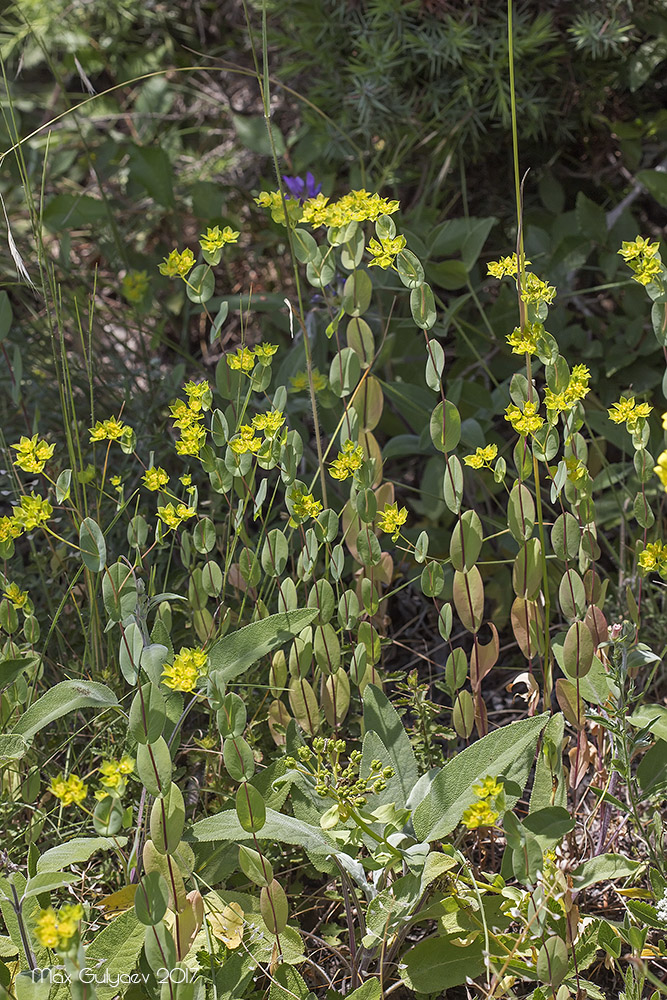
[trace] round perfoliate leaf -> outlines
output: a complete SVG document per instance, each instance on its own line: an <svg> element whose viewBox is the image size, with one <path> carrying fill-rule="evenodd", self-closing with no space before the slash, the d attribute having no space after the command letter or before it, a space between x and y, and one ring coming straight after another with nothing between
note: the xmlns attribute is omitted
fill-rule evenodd
<svg viewBox="0 0 667 1000"><path fill-rule="evenodd" d="M150 823L151 838L158 852L162 854L173 854L181 840L185 819L185 808L182 793L176 784L172 782L165 796L156 799L151 810Z"/></svg>
<svg viewBox="0 0 667 1000"><path fill-rule="evenodd" d="M568 675L574 678L585 676L591 669L594 653L594 647L591 632L583 622L577 620L570 627L567 633L563 647L563 668Z"/></svg>
<svg viewBox="0 0 667 1000"><path fill-rule="evenodd" d="M106 543L101 530L95 521L91 518L85 518L81 523L79 530L79 543L82 561L87 569L94 573L100 572L104 567L106 560Z"/></svg>
<svg viewBox="0 0 667 1000"><path fill-rule="evenodd" d="M225 695L223 701L216 718L220 734L224 739L243 736L247 721L247 712L245 703L239 695L231 692Z"/></svg>
<svg viewBox="0 0 667 1000"><path fill-rule="evenodd" d="M262 917L267 927L272 934L281 935L287 926L288 914L288 904L286 894L278 882L274 879L269 886L263 887L260 894L260 909Z"/></svg>
<svg viewBox="0 0 667 1000"><path fill-rule="evenodd" d="M236 781L249 780L253 776L255 769L254 757L250 746L242 736L231 736L224 740L223 749L223 755L225 766L231 778Z"/></svg>
<svg viewBox="0 0 667 1000"><path fill-rule="evenodd" d="M252 785L244 781L238 788L236 796L236 810L240 825L247 833L256 833L260 831L266 822L266 808L264 800L260 792Z"/></svg>
<svg viewBox="0 0 667 1000"><path fill-rule="evenodd" d="M413 319L415 323L420 329L425 330L431 329L435 324L437 317L434 298L432 290L429 284L424 282L417 287L413 288L410 294L410 306Z"/></svg>
<svg viewBox="0 0 667 1000"><path fill-rule="evenodd" d="M269 886L273 880L273 870L271 865L267 859L260 853L243 845L239 846L239 860L240 866L246 876L255 884L259 886Z"/></svg>
<svg viewBox="0 0 667 1000"><path fill-rule="evenodd" d="M188 276L186 283L186 293L188 297L192 302L201 304L209 300L213 295L215 288L215 279L213 273L208 265L203 264L195 267Z"/></svg>
<svg viewBox="0 0 667 1000"><path fill-rule="evenodd" d="M135 912L138 919L144 925L153 926L159 923L166 913L169 902L169 889L161 874L157 870L144 874L137 888L134 899Z"/></svg>
<svg viewBox="0 0 667 1000"><path fill-rule="evenodd" d="M164 738L160 736L150 744L139 744L137 751L136 766L138 775L149 794L155 796L160 796L168 789L171 782L172 770L172 761L169 748Z"/></svg>
<svg viewBox="0 0 667 1000"><path fill-rule="evenodd" d="M159 687L155 684L148 682L138 689L132 702L129 714L129 731L139 744L147 744L154 743L162 734L166 718L166 711L164 698Z"/></svg>
<svg viewBox="0 0 667 1000"><path fill-rule="evenodd" d="M454 450L460 441L461 433L461 420L459 412L455 405L448 400L437 404L433 411L430 421L430 431L432 440L437 450L445 453Z"/></svg>
<svg viewBox="0 0 667 1000"><path fill-rule="evenodd" d="M98 802L93 813L93 825L96 833L101 836L113 836L121 830L123 819L123 808L121 802L117 799L107 795Z"/></svg>

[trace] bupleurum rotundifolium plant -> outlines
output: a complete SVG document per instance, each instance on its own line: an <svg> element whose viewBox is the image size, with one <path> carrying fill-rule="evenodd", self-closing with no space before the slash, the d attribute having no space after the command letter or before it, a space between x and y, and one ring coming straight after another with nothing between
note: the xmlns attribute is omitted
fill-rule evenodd
<svg viewBox="0 0 667 1000"><path fill-rule="evenodd" d="M60 811L79 810L84 836L70 840L70 864L107 849L117 858L127 908L112 924L126 934L123 954L172 1000L183 990L161 971L178 967L194 973L199 997L233 975L232 993L241 995L260 966L289 996L306 988L296 968L304 945L281 878L274 875L277 843L304 845L318 868L341 885L350 946L348 988L361 986L376 965L417 992L432 992L484 974L488 996L499 996L523 977L537 978L553 992L579 990L596 945L619 957L600 917L582 921L555 853L574 823L566 808L568 787L578 790L594 755L587 720L594 716L614 740L611 768L627 786L632 816L654 866L654 898L665 881L658 828L642 829L632 758L641 750L624 717L635 702L632 674L655 657L637 639L642 594L629 612L634 621L608 632L585 419L591 376L584 364L569 365L545 327L557 290L534 273L521 251L489 265L490 276L515 282L520 322L506 342L526 366L512 377L502 426L492 440L459 459L462 417L444 389L445 352L435 335L436 301L421 264L392 220L399 203L357 190L335 201L304 189L297 197L265 192L257 200L287 232L295 257L317 295L317 327L335 346L327 377L316 371L302 307L291 308L303 343L305 371L274 387L276 345L243 343L220 359L214 381L188 381L170 408L175 456L156 465L120 414L93 421L88 434L99 472L95 480L63 468L55 446L36 435L14 443L16 468L43 479L43 493L24 493L0 526L1 553L7 565L20 537L44 538L79 558L91 605L101 602L125 687L120 694L93 681L62 681L10 724L15 768L46 721L92 706L126 718L126 736L99 764L52 774L50 792ZM454 520L447 552L435 551L385 478L381 445L375 435L386 401L377 361L383 327L374 301L396 293L371 268L407 289L411 319L424 336L426 386L437 397L428 423L433 449L443 457L442 497ZM383 685L383 653L391 643L382 614L401 587L389 541L403 566L414 563L445 647L444 681L455 736L479 741L424 776ZM34 899L73 881L63 873L44 880L50 852L3 886L5 915L11 908L30 970L54 951L87 997L83 974L93 959L110 959L110 937L96 927L89 903L41 908ZM528 718L491 733L481 686L501 656L498 629L486 612L484 566L511 552L511 628L525 663ZM639 485L632 512L641 530L637 561L643 573L667 571L664 543L650 540L653 470L665 487L666 451L655 462L648 452L651 406L628 395L610 407L609 418L630 433ZM160 268L205 309L215 291L213 269L239 232L214 226L200 238L201 264L190 249L172 251ZM224 781L210 762L204 769L217 788L203 819L188 824L179 761L194 750L179 747L188 719L205 720L197 750L224 763ZM5 575L0 620L19 685L40 636L30 597ZM664 342L665 274L656 246L638 238L620 251L654 302L654 330ZM477 509L464 509L466 477L491 477L498 503L487 534ZM266 656L271 664L261 683L270 700L264 714L249 716L237 681ZM317 455L290 423L291 398L308 391ZM498 835L505 837L507 860L501 877L470 868L465 850L493 859ZM126 523L128 554L109 562L106 537L117 522ZM316 398L325 391L338 403L333 432L322 433ZM540 743L528 816L514 813ZM240 845L237 865L216 867L214 842ZM276 750L265 765L255 729L265 718ZM259 901L224 884L236 870L259 890ZM355 747L341 737L343 722L361 716L363 735ZM408 928L437 919L438 933L411 945ZM112 475L116 449L137 462L136 474ZM645 940L634 925L617 932L640 957ZM575 733L565 769L562 754L566 720ZM182 564L183 595L171 590L175 558ZM579 875L594 882L610 875L593 864ZM225 303L210 324L214 341L227 315ZM466 970L456 965L460 941L466 941ZM297 296L303 303L302 275L296 269Z"/></svg>

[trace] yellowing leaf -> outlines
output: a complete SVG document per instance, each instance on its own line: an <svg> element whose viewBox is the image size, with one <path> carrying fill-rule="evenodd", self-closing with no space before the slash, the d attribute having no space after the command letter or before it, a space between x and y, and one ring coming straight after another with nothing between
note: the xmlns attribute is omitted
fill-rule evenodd
<svg viewBox="0 0 667 1000"><path fill-rule="evenodd" d="M232 902L223 908L221 912L207 914L208 925L213 936L224 943L228 949L233 950L239 947L243 938L244 918L244 911L238 903Z"/></svg>
<svg viewBox="0 0 667 1000"><path fill-rule="evenodd" d="M133 906L137 885L128 885L113 893L102 898L97 904L104 912L105 917L109 919L124 911L129 909Z"/></svg>

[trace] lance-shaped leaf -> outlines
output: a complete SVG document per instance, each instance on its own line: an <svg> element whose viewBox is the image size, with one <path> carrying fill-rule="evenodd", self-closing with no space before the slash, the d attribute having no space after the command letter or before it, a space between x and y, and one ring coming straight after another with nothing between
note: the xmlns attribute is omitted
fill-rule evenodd
<svg viewBox="0 0 667 1000"><path fill-rule="evenodd" d="M229 680L239 675L263 656L287 642L313 621L317 615L317 609L297 609L270 616L252 623L219 639L209 650L211 669L220 671L225 680Z"/></svg>

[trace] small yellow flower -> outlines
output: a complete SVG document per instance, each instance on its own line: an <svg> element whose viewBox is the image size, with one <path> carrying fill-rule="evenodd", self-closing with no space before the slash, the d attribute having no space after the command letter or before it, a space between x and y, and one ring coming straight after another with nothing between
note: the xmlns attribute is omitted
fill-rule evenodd
<svg viewBox="0 0 667 1000"><path fill-rule="evenodd" d="M567 470L567 477L569 481L575 485L579 483L583 479L587 477L587 469L584 463L573 456L565 459L565 463Z"/></svg>
<svg viewBox="0 0 667 1000"><path fill-rule="evenodd" d="M547 387L545 391L544 401L547 410L553 413L557 413L570 410L576 403L587 395L590 388L588 384L591 376L590 370L584 365L576 365L572 371L568 384L565 389L560 392L556 393Z"/></svg>
<svg viewBox="0 0 667 1000"><path fill-rule="evenodd" d="M657 571L662 575L667 574L667 547L662 542L648 543L638 556L638 564L643 572L648 572Z"/></svg>
<svg viewBox="0 0 667 1000"><path fill-rule="evenodd" d="M535 433L544 423L544 419L538 414L538 407L533 401L526 401L522 410L514 404L509 404L505 411L506 413L505 419L510 422L513 428L519 435L524 436Z"/></svg>
<svg viewBox="0 0 667 1000"><path fill-rule="evenodd" d="M622 247L618 252L626 262L637 259L638 257L645 256L651 258L656 256L658 251L659 246L659 242L650 243L648 239L637 236L636 241L622 241Z"/></svg>
<svg viewBox="0 0 667 1000"><path fill-rule="evenodd" d="M19 520L14 517L4 516L0 518L0 543L5 543L20 537L24 530Z"/></svg>
<svg viewBox="0 0 667 1000"><path fill-rule="evenodd" d="M393 238L385 238L378 240L372 238L367 249L374 259L369 262L369 266L378 266L384 269L394 266L396 255L405 248L407 242L404 236L400 235Z"/></svg>
<svg viewBox="0 0 667 1000"><path fill-rule="evenodd" d="M404 507L399 510L397 503L391 504L385 503L384 510L380 513L378 522L379 526L382 531L391 535L394 542L399 538L401 526L406 522L408 514L407 509Z"/></svg>
<svg viewBox="0 0 667 1000"><path fill-rule="evenodd" d="M47 521L53 513L53 509L50 503L45 499L38 495L31 493L29 496L25 495L21 497L18 505L13 508L12 517L20 527L22 531L29 531L37 527Z"/></svg>
<svg viewBox="0 0 667 1000"><path fill-rule="evenodd" d="M161 274L171 277L185 277L194 265L195 259L194 255L189 248L181 252L175 249L165 259L159 266L159 270Z"/></svg>
<svg viewBox="0 0 667 1000"><path fill-rule="evenodd" d="M667 449L658 456L657 463L653 470L656 475L659 479L666 492L667 490Z"/></svg>
<svg viewBox="0 0 667 1000"><path fill-rule="evenodd" d="M55 911L51 908L39 911L35 924L35 935L38 941L43 947L54 949L58 947L60 939L58 933L58 927Z"/></svg>
<svg viewBox="0 0 667 1000"><path fill-rule="evenodd" d="M118 763L118 767L121 774L128 775L134 772L135 760L128 755L123 755Z"/></svg>
<svg viewBox="0 0 667 1000"><path fill-rule="evenodd" d="M160 467L151 467L145 471L143 478L143 482L147 489L151 491L156 491L160 490L169 483L169 477L165 470Z"/></svg>
<svg viewBox="0 0 667 1000"><path fill-rule="evenodd" d="M188 397L188 407L193 411L198 412L202 409L209 409L211 404L212 396L210 385L206 380L195 382L191 380L184 385L183 390Z"/></svg>
<svg viewBox="0 0 667 1000"><path fill-rule="evenodd" d="M351 222L376 221L382 214L391 215L399 209L399 201L383 199L378 193L370 193L362 189L352 191L342 197L338 201L330 203L328 198L321 194L304 201L300 221L315 227L323 226L340 228Z"/></svg>
<svg viewBox="0 0 667 1000"><path fill-rule="evenodd" d="M632 433L646 420L653 408L647 403L636 405L636 401L634 397L629 397L621 396L620 400L612 404L612 408L608 409L609 419L616 423L625 423L628 431Z"/></svg>
<svg viewBox="0 0 667 1000"><path fill-rule="evenodd" d="M262 444L261 438L255 437L253 426L246 424L240 426L238 436L232 439L229 443L230 448L237 454L240 455L250 452L254 454L258 452Z"/></svg>
<svg viewBox="0 0 667 1000"><path fill-rule="evenodd" d="M192 482L192 477L189 473L179 477L179 480L184 486L189 487Z"/></svg>
<svg viewBox="0 0 667 1000"><path fill-rule="evenodd" d="M123 295L127 301L136 304L141 303L145 297L149 287L149 280L146 270L140 271L129 271L123 278L121 284L121 290Z"/></svg>
<svg viewBox="0 0 667 1000"><path fill-rule="evenodd" d="M207 433L205 427L198 424L192 424L182 430L180 439L176 441L175 446L176 453L182 455L190 455L198 457L201 449L205 441Z"/></svg>
<svg viewBox="0 0 667 1000"><path fill-rule="evenodd" d="M541 279L531 272L526 272L521 290L521 299L528 304L539 305L543 303L548 304L552 303L556 295L556 288Z"/></svg>
<svg viewBox="0 0 667 1000"><path fill-rule="evenodd" d="M494 798L504 790L502 785L494 778L487 775L481 782L472 786L472 789L479 799L486 799L492 797Z"/></svg>
<svg viewBox="0 0 667 1000"><path fill-rule="evenodd" d="M322 509L322 503L314 499L313 493L306 493L300 485L295 484L289 496L292 512L290 520L290 526L296 526L309 518L317 517Z"/></svg>
<svg viewBox="0 0 667 1000"><path fill-rule="evenodd" d="M221 232L219 226L215 226L213 229L209 227L206 233L201 235L200 242L202 249L210 253L214 253L217 249L222 249L226 244L235 243L238 239L240 232L232 230L230 226L226 226Z"/></svg>
<svg viewBox="0 0 667 1000"><path fill-rule="evenodd" d="M269 343L261 343L254 348L254 352L256 359L265 366L271 364L273 356L275 355L278 349L278 345L274 345Z"/></svg>
<svg viewBox="0 0 667 1000"><path fill-rule="evenodd" d="M487 801L478 801L473 804L463 813L462 820L463 825L472 830L482 827L490 827L494 826L500 814L492 808Z"/></svg>
<svg viewBox="0 0 667 1000"><path fill-rule="evenodd" d="M157 510L157 514L160 519L167 528L175 530L179 527L182 522L196 515L196 509L180 503L175 506L171 502L164 506L158 506Z"/></svg>
<svg viewBox="0 0 667 1000"><path fill-rule="evenodd" d="M475 469L480 469L485 466L489 466L491 462L495 459L498 453L498 447L494 444L483 447L478 447L474 454L464 456L463 460L466 465Z"/></svg>
<svg viewBox="0 0 667 1000"><path fill-rule="evenodd" d="M38 912L35 922L35 935L42 947L67 951L71 941L78 932L78 925L83 916L83 907L79 904L68 904L61 907L57 915L51 906Z"/></svg>
<svg viewBox="0 0 667 1000"><path fill-rule="evenodd" d="M31 439L22 435L18 443L10 446L18 452L14 464L27 473L41 473L46 463L52 456L55 448L55 444L50 445L44 440L39 440L38 435L34 435Z"/></svg>
<svg viewBox="0 0 667 1000"><path fill-rule="evenodd" d="M278 432L285 422L285 418L281 410L272 410L265 413L259 414L254 417L252 421L253 428L262 431L267 438L273 438Z"/></svg>
<svg viewBox="0 0 667 1000"><path fill-rule="evenodd" d="M165 685L173 690L188 693L195 691L200 675L205 673L208 661L208 657L204 650L182 647L174 659L173 663L164 667L162 675L162 681Z"/></svg>
<svg viewBox="0 0 667 1000"><path fill-rule="evenodd" d="M539 336L545 332L542 324L536 323L526 323L523 328L515 327L512 333L506 337L506 341L512 349L512 353L517 354L528 354L533 355L537 354L537 344Z"/></svg>
<svg viewBox="0 0 667 1000"><path fill-rule="evenodd" d="M246 374L250 374L254 368L255 362L255 352L247 347L237 349L235 354L226 354L227 362L230 369L241 371Z"/></svg>
<svg viewBox="0 0 667 1000"><path fill-rule="evenodd" d="M499 261L491 262L487 265L487 275L500 279L506 276L516 276L519 270L518 263L517 254L513 253L511 256L501 257ZM524 267L529 266L532 262L524 257L523 262Z"/></svg>
<svg viewBox="0 0 667 1000"><path fill-rule="evenodd" d="M61 801L64 806L68 806L74 803L79 805L83 802L87 795L88 787L79 776L71 773L66 780L61 776L52 780L50 789L53 795Z"/></svg>
<svg viewBox="0 0 667 1000"><path fill-rule="evenodd" d="M134 760L125 754L119 761L109 760L103 762L98 769L101 775L100 782L105 788L113 790L120 794L124 791L126 777L134 771ZM101 793L103 798L105 793Z"/></svg>
<svg viewBox="0 0 667 1000"><path fill-rule="evenodd" d="M16 583L11 583L5 588L4 593L5 598L12 603L15 609L20 609L24 607L28 601L28 591L21 591Z"/></svg>
<svg viewBox="0 0 667 1000"><path fill-rule="evenodd" d="M657 242L651 243L646 239L638 236L636 240L631 242L624 241L621 248L618 252L633 272L633 279L644 286L651 283L659 276L664 276L663 266L659 252L659 246Z"/></svg>
<svg viewBox="0 0 667 1000"><path fill-rule="evenodd" d="M295 392L305 391L309 389L308 376L306 371L302 371L290 377L291 390ZM328 383L327 379L317 368L313 368L312 372L313 388L316 393L325 389Z"/></svg>
<svg viewBox="0 0 667 1000"><path fill-rule="evenodd" d="M330 464L329 471L332 478L342 481L353 475L360 468L363 463L363 452L361 446L355 444L348 439L344 444L336 459Z"/></svg>
<svg viewBox="0 0 667 1000"><path fill-rule="evenodd" d="M103 421L97 421L94 427L90 429L90 439L91 443L98 442L106 440L111 441L116 441L131 436L132 430L129 426L124 424L122 420L113 417Z"/></svg>

